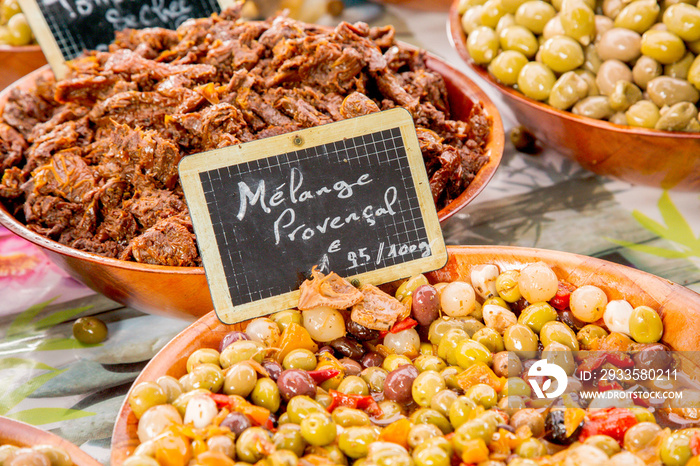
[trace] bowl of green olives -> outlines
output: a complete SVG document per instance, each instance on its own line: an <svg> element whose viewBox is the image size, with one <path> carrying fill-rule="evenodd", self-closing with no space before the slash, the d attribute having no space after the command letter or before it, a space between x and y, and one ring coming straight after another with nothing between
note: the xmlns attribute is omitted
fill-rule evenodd
<svg viewBox="0 0 700 466"><path fill-rule="evenodd" d="M44 55L36 41L29 25L16 0L1 0L0 5L0 61L3 65L3 72L0 76L0 89L4 88L38 68L46 64Z"/></svg>
<svg viewBox="0 0 700 466"><path fill-rule="evenodd" d="M449 16L449 37L456 51L479 76L499 91L519 122L541 142L593 172L636 184L688 191L700 191L700 123L697 106L700 96L700 7L671 1L639 0L628 2L612 0L457 0L451 4Z"/></svg>
<svg viewBox="0 0 700 466"><path fill-rule="evenodd" d="M79 466L100 466L99 462L80 449L79 447L56 435L25 423L0 416L0 463L10 466L37 465L43 464L48 465Z"/></svg>
<svg viewBox="0 0 700 466"><path fill-rule="evenodd" d="M313 464L414 464L418 466L460 464L505 464L527 466L542 464L588 465L593 457L600 464L684 464L692 457L700 461L700 430L688 426L698 424L697 410L663 405L656 409L619 401L614 407L569 398L568 413L548 399L546 405L534 403L530 389L533 363L552 354L573 366L567 373L569 385L581 384L576 372L594 355L604 354L608 365L619 352L640 355L639 363L668 362L679 352L697 350L699 338L700 295L674 283L622 265L571 253L511 247L449 246L449 261L442 269L386 284L371 292L372 301L403 304L406 312L388 322L385 309L366 320L357 309L373 309L361 301L372 285L346 283L341 289L336 275L314 277L306 290L313 289L313 279L329 285L345 304L328 302L284 310L234 325L222 324L213 312L199 319L165 346L135 380L121 408L113 430L111 464L115 466L190 464L244 465ZM684 393L700 393L696 382L683 379ZM624 390L646 390L625 382ZM348 305L345 296L363 295ZM683 462L666 462L679 453Z"/></svg>

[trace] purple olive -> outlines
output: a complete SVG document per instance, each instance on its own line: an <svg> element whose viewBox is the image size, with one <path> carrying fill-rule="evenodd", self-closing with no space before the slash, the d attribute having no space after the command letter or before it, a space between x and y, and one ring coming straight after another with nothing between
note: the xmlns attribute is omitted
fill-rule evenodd
<svg viewBox="0 0 700 466"><path fill-rule="evenodd" d="M343 358L339 360L345 369L347 376L355 376L359 375L363 368L356 360L348 358Z"/></svg>
<svg viewBox="0 0 700 466"><path fill-rule="evenodd" d="M437 291L432 285L426 284L427 285L422 285L415 289L412 296L412 312L413 316L418 323L423 326L428 326L439 317L440 303Z"/></svg>
<svg viewBox="0 0 700 466"><path fill-rule="evenodd" d="M380 354L375 352L367 352L361 361L362 366L366 368L369 367L381 366L385 358Z"/></svg>
<svg viewBox="0 0 700 466"><path fill-rule="evenodd" d="M316 384L312 377L304 370L296 369L287 369L280 374L277 380L278 387L283 400L288 401L295 396L304 395L311 397L315 397L316 393Z"/></svg>
<svg viewBox="0 0 700 466"><path fill-rule="evenodd" d="M238 331L234 331L225 335L220 344L219 352L223 352L223 350L231 344L236 341L243 340L251 340L246 333Z"/></svg>
<svg viewBox="0 0 700 466"><path fill-rule="evenodd" d="M277 362L273 360L269 359L264 359L262 363L263 368L267 371L270 377L271 378L276 381L281 373L283 369L281 365Z"/></svg>
<svg viewBox="0 0 700 466"><path fill-rule="evenodd" d="M330 342L330 346L336 351L346 357L354 359L360 359L364 355L365 351L362 345L355 340L351 338L347 337L340 337Z"/></svg>
<svg viewBox="0 0 700 466"><path fill-rule="evenodd" d="M419 373L416 367L411 364L405 364L392 371L387 376L384 385L384 393L385 399L391 400L400 403L407 403L412 401L412 385L414 380L418 377Z"/></svg>
<svg viewBox="0 0 700 466"><path fill-rule="evenodd" d="M239 412L232 412L226 416L219 426L223 427L227 427L234 433L238 436L244 431L252 426L251 422L246 415Z"/></svg>

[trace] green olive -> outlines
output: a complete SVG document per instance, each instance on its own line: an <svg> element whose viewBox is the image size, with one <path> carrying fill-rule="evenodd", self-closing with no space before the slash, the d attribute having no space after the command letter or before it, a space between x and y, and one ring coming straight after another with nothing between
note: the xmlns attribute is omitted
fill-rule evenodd
<svg viewBox="0 0 700 466"><path fill-rule="evenodd" d="M686 47L681 38L672 32L659 30L648 30L642 34L641 48L641 52L645 55L650 57L662 64L671 64L681 59L686 54Z"/></svg>
<svg viewBox="0 0 700 466"><path fill-rule="evenodd" d="M431 370L421 372L413 382L412 387L412 395L413 399L419 406L426 407L430 406L432 398L439 392L446 388L446 384L439 372Z"/></svg>
<svg viewBox="0 0 700 466"><path fill-rule="evenodd" d="M625 113L628 125L647 128L654 128L660 117L659 107L649 100L640 100L640 101L632 105Z"/></svg>
<svg viewBox="0 0 700 466"><path fill-rule="evenodd" d="M450 389L443 389L436 394L430 401L430 408L438 411L444 416L448 417L451 406L458 396L456 392Z"/></svg>
<svg viewBox="0 0 700 466"><path fill-rule="evenodd" d="M356 409L341 406L333 410L332 415L333 421L338 425L342 427L361 426L370 425L371 421L368 415L363 411Z"/></svg>
<svg viewBox="0 0 700 466"><path fill-rule="evenodd" d="M694 104L689 102L678 102L660 112L661 115L655 126L655 129L671 131L682 131L693 121L697 121L698 110Z"/></svg>
<svg viewBox="0 0 700 466"><path fill-rule="evenodd" d="M514 453L518 455L523 458L534 458L542 456L546 453L546 448L542 442L535 438L529 438L522 442L515 448Z"/></svg>
<svg viewBox="0 0 700 466"><path fill-rule="evenodd" d="M504 342L506 350L511 351L518 355L522 359L530 359L535 357L538 347L538 339L536 334L527 326L520 324L516 324L509 327L504 334Z"/></svg>
<svg viewBox="0 0 700 466"><path fill-rule="evenodd" d="M522 378L518 377L509 377L506 381L504 387L498 396L505 397L510 397L514 396L528 398L531 394L531 389L529 385Z"/></svg>
<svg viewBox="0 0 700 466"><path fill-rule="evenodd" d="M674 33L685 41L691 42L700 39L700 9L694 6L684 3L679 3L670 6L665 11L663 15L663 22L667 27L669 31Z"/></svg>
<svg viewBox="0 0 700 466"><path fill-rule="evenodd" d="M588 45L595 36L595 14L591 7L580 1L573 1L569 2L565 2L560 13L561 22L566 35L576 40L583 45Z"/></svg>
<svg viewBox="0 0 700 466"><path fill-rule="evenodd" d="M508 270L500 273L496 280L496 288L499 295L506 303L513 303L517 301L522 297L518 285L519 272L516 270ZM538 66L531 67L531 71L527 71L527 77L523 73L526 67L532 66L532 62L524 66L519 75L518 81L520 81L520 76L523 76L523 80L529 79L531 73L535 78L541 74L547 75L546 71L542 71ZM536 88L542 87L542 95L546 89L546 82L539 86L535 83L531 84ZM541 78L541 81L547 81L549 79ZM552 79L552 86L555 80ZM547 69L550 73L552 71Z"/></svg>
<svg viewBox="0 0 700 466"><path fill-rule="evenodd" d="M191 398L200 395L208 395L212 393L208 390L204 389L196 389L191 391L183 392L172 404L178 411L183 418L185 415L187 406Z"/></svg>
<svg viewBox="0 0 700 466"><path fill-rule="evenodd" d="M486 364L490 366L492 363L492 352L482 344L474 340L466 339L458 343L458 345L455 351L456 362L461 368L465 369L478 362Z"/></svg>
<svg viewBox="0 0 700 466"><path fill-rule="evenodd" d="M447 368L443 369L440 373L445 381L448 388L455 390L461 389L457 380L457 376L463 371L459 366L448 366Z"/></svg>
<svg viewBox="0 0 700 466"><path fill-rule="evenodd" d="M328 414L327 413L324 407L314 400L307 396L296 396L291 398L287 405L287 413L291 422L298 424L310 414L319 412L321 413Z"/></svg>
<svg viewBox="0 0 700 466"><path fill-rule="evenodd" d="M223 392L228 395L237 395L246 397L252 392L256 385L257 381L257 373L252 366L243 362L234 365L228 368L225 373L223 383ZM195 387L198 388L208 388L206 387Z"/></svg>
<svg viewBox="0 0 700 466"><path fill-rule="evenodd" d="M483 10L483 5L477 5L472 7L464 13L461 19L461 25L464 32L468 35L472 33L477 27L481 26L481 14Z"/></svg>
<svg viewBox="0 0 700 466"><path fill-rule="evenodd" d="M568 375L572 375L576 368L576 363L571 349L567 345L554 341L545 346L541 356L542 359L546 359L548 363L556 365L563 369Z"/></svg>
<svg viewBox="0 0 700 466"><path fill-rule="evenodd" d="M341 382L337 389L340 393L360 395L364 396L369 395L369 386L365 380L358 376L346 376Z"/></svg>
<svg viewBox="0 0 700 466"><path fill-rule="evenodd" d="M249 340L239 340L232 343L223 350L220 355L220 365L224 370L236 363L250 359L254 359L256 362L261 363L264 355L264 346L260 342Z"/></svg>
<svg viewBox="0 0 700 466"><path fill-rule="evenodd" d="M640 343L653 343L659 341L663 335L664 328L661 318L657 312L648 306L640 306L633 309L629 320L630 332L633 339Z"/></svg>
<svg viewBox="0 0 700 466"><path fill-rule="evenodd" d="M558 78L551 91L548 102L553 107L563 110L569 109L580 100L588 95L589 85L583 78L573 71L564 73Z"/></svg>
<svg viewBox="0 0 700 466"><path fill-rule="evenodd" d="M484 3L480 19L481 20L481 24L490 28L495 29L501 17L505 15L507 12L503 5L502 0L488 0Z"/></svg>
<svg viewBox="0 0 700 466"><path fill-rule="evenodd" d="M469 35L467 39L467 49L472 59L479 64L488 64L495 58L499 50L499 40L495 30L487 26L477 26Z"/></svg>
<svg viewBox="0 0 700 466"><path fill-rule="evenodd" d="M524 26L535 34L542 34L545 26L556 14L555 8L550 4L541 0L530 0L521 4L517 9L515 13L515 22L519 25Z"/></svg>
<svg viewBox="0 0 700 466"><path fill-rule="evenodd" d="M402 365L408 364L412 364L411 359L404 355L395 354L391 354L386 357L382 363L382 368L388 372L390 372L396 369Z"/></svg>
<svg viewBox="0 0 700 466"><path fill-rule="evenodd" d="M503 339L500 333L493 329L494 328L484 327L471 336L473 340L481 344L485 347L492 353L497 353L504 350L504 346Z"/></svg>
<svg viewBox="0 0 700 466"><path fill-rule="evenodd" d="M556 73L562 73L573 70L581 66L585 62L584 52L579 42L568 36L555 36L545 41L540 50L540 56L543 63Z"/></svg>
<svg viewBox="0 0 700 466"><path fill-rule="evenodd" d="M519 323L526 325L532 329L534 333L539 333L542 327L548 322L556 320L558 315L555 309L549 304L545 302L541 302L537 303L531 304L523 310L518 319Z"/></svg>
<svg viewBox="0 0 700 466"><path fill-rule="evenodd" d="M324 446L329 444L335 440L337 432L337 428L330 415L326 413L315 412L310 414L301 421L301 435L308 444L318 446Z"/></svg>
<svg viewBox="0 0 700 466"><path fill-rule="evenodd" d="M476 403L472 398L465 396L459 396L451 403L448 414L451 425L456 429L474 416L471 416L476 409Z"/></svg>
<svg viewBox="0 0 700 466"><path fill-rule="evenodd" d="M317 359L313 352L307 349L299 348L291 351L285 356L282 364L284 369L300 369L308 371L314 370L317 365Z"/></svg>
<svg viewBox="0 0 700 466"><path fill-rule="evenodd" d="M153 406L159 405L167 403L167 396L160 386L155 382L141 382L132 388L128 396L128 404L138 420L147 410Z"/></svg>
<svg viewBox="0 0 700 466"><path fill-rule="evenodd" d="M501 48L506 51L511 50L517 51L529 58L533 58L538 51L539 45L537 38L535 36L530 30L523 26L517 25L513 25L505 28L499 35L499 40Z"/></svg>
<svg viewBox="0 0 700 466"><path fill-rule="evenodd" d="M279 450L290 450L298 456L302 456L306 447L306 442L302 436L300 426L296 424L283 424L278 427L278 431L274 433L272 441L275 447Z"/></svg>
<svg viewBox="0 0 700 466"><path fill-rule="evenodd" d="M367 456L369 450L369 446L377 440L378 434L374 428L367 426L348 427L338 436L338 446L343 453L349 457L355 459Z"/></svg>
<svg viewBox="0 0 700 466"><path fill-rule="evenodd" d="M167 403L172 404L183 392L183 388L177 379L169 375L165 375L158 378L156 382L161 388L166 395L167 399Z"/></svg>
<svg viewBox="0 0 700 466"><path fill-rule="evenodd" d="M624 448L633 453L640 451L652 444L662 430L660 426L654 422L645 422L643 421L629 428L624 435Z"/></svg>
<svg viewBox="0 0 700 466"><path fill-rule="evenodd" d="M218 392L223 386L225 379L224 375L221 369L217 364L207 363L202 363L195 366L189 374L187 387L182 387L188 391L194 389L203 388L213 392Z"/></svg>
<svg viewBox="0 0 700 466"><path fill-rule="evenodd" d="M660 10L660 8L656 0L637 0L628 4L615 16L614 25L617 28L623 28L631 30L641 34L648 30L656 21Z"/></svg>
<svg viewBox="0 0 700 466"><path fill-rule="evenodd" d="M420 372L428 370L440 371L447 367L447 364L439 357L435 355L427 355L423 354L414 360L413 363Z"/></svg>
<svg viewBox="0 0 700 466"><path fill-rule="evenodd" d="M606 453L609 458L621 450L619 443L614 439L607 435L594 435L587 438L584 442L584 444L593 446L601 450Z"/></svg>
<svg viewBox="0 0 700 466"><path fill-rule="evenodd" d="M360 377L366 382L368 387L371 392L376 393L383 392L385 380L389 372L384 369L379 367L369 367L360 372Z"/></svg>
<svg viewBox="0 0 700 466"><path fill-rule="evenodd" d="M439 412L433 409L427 408L420 408L410 414L409 420L415 424L432 424L436 426L446 435L453 431L452 425L448 419Z"/></svg>
<svg viewBox="0 0 700 466"><path fill-rule="evenodd" d="M75 321L72 327L73 335L78 342L85 344L97 344L106 340L108 335L108 329L105 323L96 317L81 317Z"/></svg>
<svg viewBox="0 0 700 466"><path fill-rule="evenodd" d="M687 79L691 68L695 58L695 55L691 52L687 52L682 59L676 62L664 66L664 75L669 76L675 78L683 79Z"/></svg>
<svg viewBox="0 0 700 466"><path fill-rule="evenodd" d="M413 451L413 460L416 466L449 466L451 463L451 458L450 454L440 447L432 445L418 449Z"/></svg>
<svg viewBox="0 0 700 466"><path fill-rule="evenodd" d="M398 288L395 293L395 298L400 301L403 301L406 297L411 296L413 292L420 286L429 284L427 278L423 274L419 274L411 277L404 281Z"/></svg>
<svg viewBox="0 0 700 466"><path fill-rule="evenodd" d="M689 83L693 85L696 89L700 90L700 55L695 57L695 58L690 67L688 71L687 79Z"/></svg>
<svg viewBox="0 0 700 466"><path fill-rule="evenodd" d="M456 357L457 346L463 341L469 339L468 334L463 330L454 328L447 331L440 340L438 346L438 356L451 365L457 365L458 363Z"/></svg>
<svg viewBox="0 0 700 466"><path fill-rule="evenodd" d="M290 323L294 323L298 325L303 325L303 321L301 312L294 310L284 310L271 315L270 319L276 323L280 329L280 331L284 331Z"/></svg>
<svg viewBox="0 0 700 466"><path fill-rule="evenodd" d="M575 334L571 328L562 322L555 321L544 324L539 336L542 343L545 347L553 342L558 342L563 344L570 348L573 351L579 351L579 345Z"/></svg>
<svg viewBox="0 0 700 466"><path fill-rule="evenodd" d="M273 449L274 445L268 431L261 427L250 427L241 433L236 442L236 455L238 459L252 464L262 459L267 455L269 450Z"/></svg>
<svg viewBox="0 0 700 466"><path fill-rule="evenodd" d="M192 372L195 366L203 363L207 363L219 365L220 357L220 353L216 349L210 348L199 348L190 355L187 360L186 367L188 373Z"/></svg>
<svg viewBox="0 0 700 466"><path fill-rule="evenodd" d="M514 414L522 409L526 408L525 398L520 396L505 396L500 398L498 404L498 408L503 411L507 414L512 417Z"/></svg>
<svg viewBox="0 0 700 466"><path fill-rule="evenodd" d="M485 409L489 409L497 405L498 395L494 388L486 384L481 383L472 386L467 389L465 393L466 397L471 399L478 405L482 405Z"/></svg>
<svg viewBox="0 0 700 466"><path fill-rule="evenodd" d="M32 42L33 36L32 31L24 14L20 13L17 13L9 19L7 26L10 33L10 45L19 46L26 45Z"/></svg>
<svg viewBox="0 0 700 466"><path fill-rule="evenodd" d="M577 340L581 349L586 350L592 349L592 346L595 341L600 338L604 338L608 333L606 330L599 326L592 324L588 324L581 329L577 334Z"/></svg>
<svg viewBox="0 0 700 466"><path fill-rule="evenodd" d="M22 11L17 0L3 0L0 4L0 24L6 24L10 18Z"/></svg>
<svg viewBox="0 0 700 466"><path fill-rule="evenodd" d="M268 377L265 377L258 379L251 394L251 400L255 405L263 407L274 413L279 409L281 401L279 389L275 381Z"/></svg>
<svg viewBox="0 0 700 466"><path fill-rule="evenodd" d="M486 442L490 442L492 437L496 430L497 423L489 419L486 415L482 415L481 417L467 421L461 425L456 429L455 434L452 440L453 445L457 454L461 456L462 453L471 440L480 439Z"/></svg>
<svg viewBox="0 0 700 466"><path fill-rule="evenodd" d="M684 466L693 455L693 454L689 445L690 441L690 436L686 430L680 430L672 433L663 440L659 452L659 457L665 466Z"/></svg>
<svg viewBox="0 0 700 466"><path fill-rule="evenodd" d="M628 81L621 80L616 83L613 91L609 96L610 107L617 112L624 112L632 105L642 99L642 91L634 84Z"/></svg>

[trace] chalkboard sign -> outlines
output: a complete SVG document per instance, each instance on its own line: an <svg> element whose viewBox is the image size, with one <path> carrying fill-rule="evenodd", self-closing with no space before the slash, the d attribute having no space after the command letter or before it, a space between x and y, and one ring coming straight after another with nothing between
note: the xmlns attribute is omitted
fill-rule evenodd
<svg viewBox="0 0 700 466"><path fill-rule="evenodd" d="M323 272L333 271L349 279L358 278L364 283L379 284L441 267L446 263L447 255L411 115L404 109L399 108L186 157L179 164L180 175L217 315L224 323L233 323L295 306L299 295L298 287L315 265Z"/></svg>
<svg viewBox="0 0 700 466"><path fill-rule="evenodd" d="M194 18L207 17L231 4L234 0L38 0L18 0L21 7L55 75L60 78L66 73L65 61L76 57L86 50L107 50L107 46L114 40L115 32L128 28L135 29L154 27L176 28L187 19Z"/></svg>

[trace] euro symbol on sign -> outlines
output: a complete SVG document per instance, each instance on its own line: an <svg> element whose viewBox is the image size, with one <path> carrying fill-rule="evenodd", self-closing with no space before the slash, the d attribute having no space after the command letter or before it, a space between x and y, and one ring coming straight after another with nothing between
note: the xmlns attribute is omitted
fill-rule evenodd
<svg viewBox="0 0 700 466"><path fill-rule="evenodd" d="M544 393L551 387L551 379L546 378L541 388L535 379L531 378L528 381L532 388L538 398L556 398L563 394L566 389L568 381L567 375L563 368L556 364L548 363L546 359L541 359L532 365L528 371L528 377L535 377L537 376L552 377L557 381L557 387L555 391L551 393Z"/></svg>

